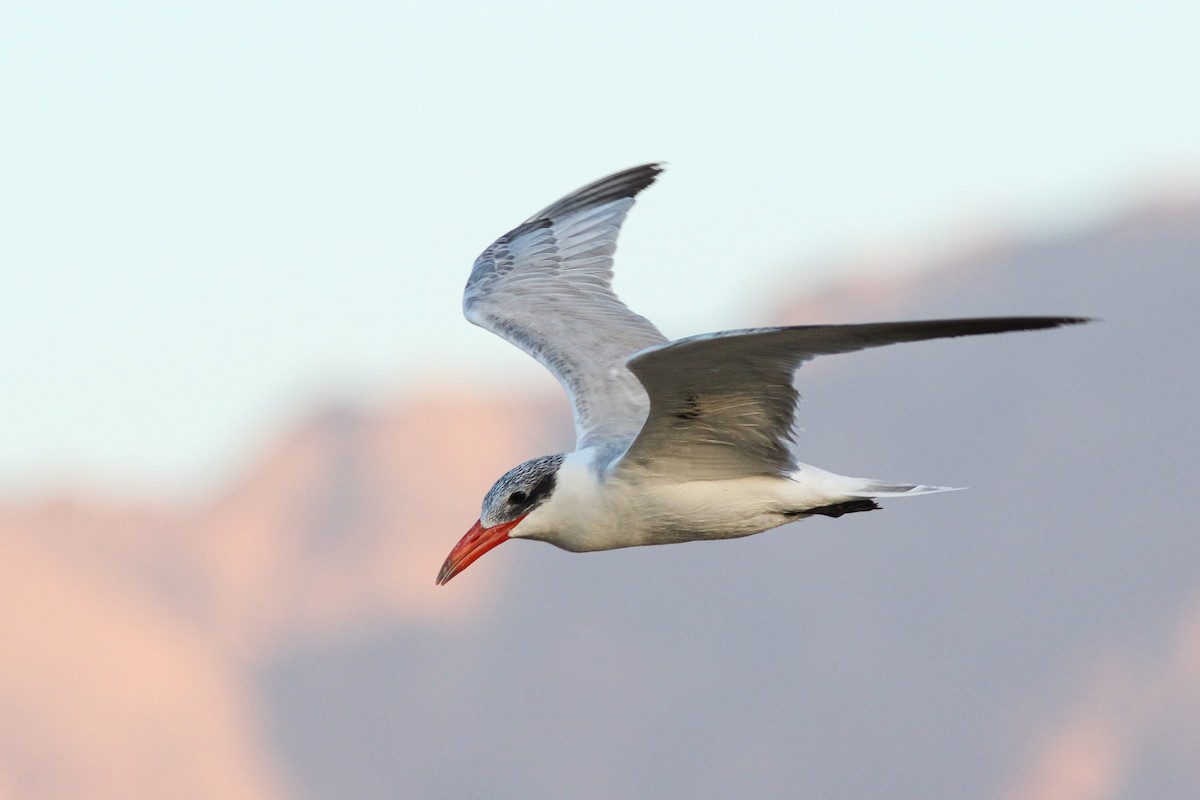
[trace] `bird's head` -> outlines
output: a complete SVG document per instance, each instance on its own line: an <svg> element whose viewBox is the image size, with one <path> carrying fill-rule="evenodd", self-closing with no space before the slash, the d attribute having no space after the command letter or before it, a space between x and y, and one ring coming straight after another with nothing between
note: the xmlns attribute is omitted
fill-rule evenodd
<svg viewBox="0 0 1200 800"><path fill-rule="evenodd" d="M529 460L508 471L494 484L484 497L480 518L450 552L438 575L437 584L443 585L489 550L509 539L520 535L516 530L520 524L551 497L556 485L558 471L565 457L562 453Z"/></svg>

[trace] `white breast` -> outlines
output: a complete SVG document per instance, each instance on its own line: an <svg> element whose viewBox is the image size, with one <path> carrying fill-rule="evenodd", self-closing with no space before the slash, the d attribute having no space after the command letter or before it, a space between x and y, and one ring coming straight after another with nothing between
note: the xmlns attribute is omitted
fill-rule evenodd
<svg viewBox="0 0 1200 800"><path fill-rule="evenodd" d="M838 493L838 476L818 470L797 475L801 480L784 477L758 476L724 480L678 482L667 477L639 476L636 481L602 480L591 466L592 453L586 450L570 454L560 468L553 496L515 528L511 536L545 541L571 551L588 551L706 539L734 538L757 533L797 519L796 511L846 499Z"/></svg>

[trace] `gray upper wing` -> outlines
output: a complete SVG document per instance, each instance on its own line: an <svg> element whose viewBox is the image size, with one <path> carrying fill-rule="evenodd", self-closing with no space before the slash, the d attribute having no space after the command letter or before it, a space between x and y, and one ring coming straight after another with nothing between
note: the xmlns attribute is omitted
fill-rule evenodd
<svg viewBox="0 0 1200 800"><path fill-rule="evenodd" d="M703 480L765 474L785 474L796 469L792 452L794 415L798 396L792 384L796 369L815 356L849 352L901 342L1047 328L1088 321L1081 318L1009 317L840 325L805 326L734 331L691 337L643 351L630 358L628 366L648 391L651 411L643 428L616 466L618 472L669 474L682 480Z"/></svg>
<svg viewBox="0 0 1200 800"><path fill-rule="evenodd" d="M657 164L647 164L608 176L557 201L499 239L478 257L464 292L463 309L468 320L503 337L536 358L558 378L571 398L579 448L603 442L628 442L642 426L649 404L642 386L625 365L630 354L667 341L650 322L628 309L611 290L612 260L620 228L636 194L652 183L663 168Z"/></svg>

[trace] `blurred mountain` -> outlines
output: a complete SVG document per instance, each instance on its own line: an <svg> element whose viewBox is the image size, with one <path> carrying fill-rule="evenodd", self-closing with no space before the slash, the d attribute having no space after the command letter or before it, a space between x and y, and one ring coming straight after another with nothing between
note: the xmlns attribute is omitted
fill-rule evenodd
<svg viewBox="0 0 1200 800"><path fill-rule="evenodd" d="M803 459L846 474L970 486L971 491L885 503L881 513L812 520L744 540L575 555L525 541L500 547L446 587L432 586L441 558L470 524L491 481L521 458L571 447L569 413L562 397L486 397L445 384L380 407L327 407L283 437L221 495L189 507L146 498L62 496L0 505L0 798L732 797L949 797L1093 800L1195 797L1200 789L1200 532L1192 508L1199 471L1200 205L1150 207L1100 228L1053 239L991 241L903 272L862 268L826 291L793 298L784 286L771 293L775 323L1001 314L1086 314L1105 320L1085 328L904 346L816 361L801 372Z"/></svg>
<svg viewBox="0 0 1200 800"><path fill-rule="evenodd" d="M229 491L196 508L167 508L154 501L66 496L0 507L0 703L0 798L279 798L304 796L282 776L276 747L265 737L264 699L255 682L257 670L287 644L382 624L447 625L487 595L487 579L454 596L435 592L431 575L479 499L474 487L506 468L514 451L545 444L536 431L547 410L525 398L490 397L488 402L465 405L440 395L410 397L388 409L327 408L277 442ZM446 519L445 508L462 512Z"/></svg>

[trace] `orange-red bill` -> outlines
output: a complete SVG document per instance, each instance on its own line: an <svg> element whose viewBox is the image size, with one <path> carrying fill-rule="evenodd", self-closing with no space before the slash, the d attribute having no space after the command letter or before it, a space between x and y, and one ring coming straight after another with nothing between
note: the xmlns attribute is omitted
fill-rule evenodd
<svg viewBox="0 0 1200 800"><path fill-rule="evenodd" d="M476 522L467 534L462 537L449 554L438 575L436 583L442 586L485 553L508 539L508 534L524 517L512 521L485 528L480 521Z"/></svg>

